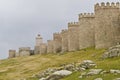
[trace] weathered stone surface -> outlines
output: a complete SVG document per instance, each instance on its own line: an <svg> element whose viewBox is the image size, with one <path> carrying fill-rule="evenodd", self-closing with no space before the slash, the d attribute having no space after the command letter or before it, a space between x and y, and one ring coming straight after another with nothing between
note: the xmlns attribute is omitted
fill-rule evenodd
<svg viewBox="0 0 120 80"><path fill-rule="evenodd" d="M82 68L89 69L96 66L96 65L93 61L89 60L84 60L80 65Z"/></svg>
<svg viewBox="0 0 120 80"><path fill-rule="evenodd" d="M96 75L101 73L100 72L103 70L101 69L90 69L90 71L86 74L90 76L92 75Z"/></svg>
<svg viewBox="0 0 120 80"><path fill-rule="evenodd" d="M40 54L44 54L47 53L47 44L45 43L41 43L40 46Z"/></svg>
<svg viewBox="0 0 120 80"><path fill-rule="evenodd" d="M54 41L52 40L48 40L47 43L48 44L47 47L47 53L53 53L54 45L53 47Z"/></svg>
<svg viewBox="0 0 120 80"><path fill-rule="evenodd" d="M120 34L120 32L119 28L120 30L119 21L119 13L120 9L119 11L120 6L119 9L116 5L115 8L109 7L107 7L112 4L108 3L108 5L104 3L102 3L103 5L98 6L98 4L95 5L95 26L96 24L95 29L95 40L96 48L108 48L112 46L116 45L117 42L120 42L120 36L119 38ZM105 5L106 5L108 6L104 6Z"/></svg>
<svg viewBox="0 0 120 80"><path fill-rule="evenodd" d="M62 38L60 33L54 33L53 36L54 43L53 46L53 52L56 53L60 53L62 50Z"/></svg>
<svg viewBox="0 0 120 80"><path fill-rule="evenodd" d="M78 45L79 39L79 29L78 31L79 26L78 22L71 22L73 23L68 23L68 51L75 51L79 50L79 43Z"/></svg>
<svg viewBox="0 0 120 80"><path fill-rule="evenodd" d="M59 80L65 76L59 75L51 75L47 78L45 79L48 80Z"/></svg>
<svg viewBox="0 0 120 80"><path fill-rule="evenodd" d="M62 40L62 52L67 52L68 50L68 30L62 30L61 34Z"/></svg>
<svg viewBox="0 0 120 80"><path fill-rule="evenodd" d="M95 78L97 79L93 79L96 80L104 80L101 78Z"/></svg>
<svg viewBox="0 0 120 80"><path fill-rule="evenodd" d="M95 36L94 33L95 35L94 30L95 23L94 19L95 21L95 17L94 13L87 13L85 14L80 14L79 17L79 49L84 49L90 47L94 47L95 45Z"/></svg>
<svg viewBox="0 0 120 80"><path fill-rule="evenodd" d="M113 74L115 73L120 74L120 70L116 70L112 69L111 68L110 73L114 73Z"/></svg>
<svg viewBox="0 0 120 80"><path fill-rule="evenodd" d="M70 65L66 65L64 68L65 70L74 71L75 69L75 65L73 64L68 64Z"/></svg>
<svg viewBox="0 0 120 80"><path fill-rule="evenodd" d="M46 78L40 78L42 79L38 79L41 80L46 80Z"/></svg>
<svg viewBox="0 0 120 80"><path fill-rule="evenodd" d="M119 57L120 55L120 45L115 45L117 46L110 47L102 56L103 59L108 58Z"/></svg>
<svg viewBox="0 0 120 80"><path fill-rule="evenodd" d="M16 57L16 50L9 50L9 58L13 58Z"/></svg>
<svg viewBox="0 0 120 80"><path fill-rule="evenodd" d="M117 79L113 79L116 80L120 80L120 78L115 78Z"/></svg>
<svg viewBox="0 0 120 80"><path fill-rule="evenodd" d="M62 71L57 71L53 73L53 75L57 75L66 76L72 74L72 72L67 70L60 70Z"/></svg>
<svg viewBox="0 0 120 80"><path fill-rule="evenodd" d="M30 47L23 47L19 48L19 55L22 56L30 56Z"/></svg>

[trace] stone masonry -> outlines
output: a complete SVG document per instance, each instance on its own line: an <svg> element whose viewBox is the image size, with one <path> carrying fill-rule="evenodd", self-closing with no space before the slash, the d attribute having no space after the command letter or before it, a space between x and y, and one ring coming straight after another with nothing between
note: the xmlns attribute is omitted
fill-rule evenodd
<svg viewBox="0 0 120 80"><path fill-rule="evenodd" d="M52 40L48 40L47 43L48 44L47 47L47 53L53 53L53 47L54 41Z"/></svg>
<svg viewBox="0 0 120 80"><path fill-rule="evenodd" d="M94 26L95 28L94 23L95 15L92 13L83 13L85 14L81 13L79 16L79 49L83 49L88 47L92 47L95 46L95 40L94 33L95 35L94 30Z"/></svg>
<svg viewBox="0 0 120 80"><path fill-rule="evenodd" d="M79 29L78 30L79 26L78 22L70 22L72 23L68 23L68 51L74 51L79 50L79 45L78 41L79 43L79 37L78 39L79 35L78 33Z"/></svg>
<svg viewBox="0 0 120 80"><path fill-rule="evenodd" d="M54 43L53 44L53 51L54 53L58 53L61 52L62 46L62 41L61 34L59 33L54 33L53 36Z"/></svg>
<svg viewBox="0 0 120 80"><path fill-rule="evenodd" d="M96 48L106 48L110 47L114 45L116 45L117 42L120 42L120 27L119 23L120 23L119 19L120 11L120 4L118 3L114 4L116 3L111 3L111 5L108 1L106 4L102 2L101 5L97 3L95 6L95 22L96 20L95 24L96 22L95 31L95 40Z"/></svg>
<svg viewBox="0 0 120 80"><path fill-rule="evenodd" d="M9 50L9 58L14 58L16 53L16 50Z"/></svg>
<svg viewBox="0 0 120 80"><path fill-rule="evenodd" d="M30 47L21 47L20 49L19 47L19 52L20 56L30 56Z"/></svg>
<svg viewBox="0 0 120 80"><path fill-rule="evenodd" d="M68 30L66 29L67 30L62 30L61 34L62 40L62 50L60 51L65 52L69 51L68 50Z"/></svg>
<svg viewBox="0 0 120 80"><path fill-rule="evenodd" d="M43 39L39 33L36 38L36 39L35 43L36 41L35 48L34 54L40 54L40 46L43 42Z"/></svg>
<svg viewBox="0 0 120 80"><path fill-rule="evenodd" d="M40 48L40 54L44 54L47 53L47 44L45 43L41 43Z"/></svg>
<svg viewBox="0 0 120 80"><path fill-rule="evenodd" d="M115 3L112 2L112 3L107 2L107 3L102 2L101 4L97 3L94 7L94 13L83 13L79 14L78 21L79 22L72 22L68 23L68 29L62 31L58 33L54 33L53 36L53 40L48 40L47 43L43 43L43 40L41 36L39 34L36 38L36 42L34 50L32 53L33 54L38 54L51 53L55 53L71 51L75 51L83 49L90 47L94 47L98 49L99 48L108 48L117 44L120 43L120 4L119 2ZM30 51L31 51L30 48L24 48L24 47L19 49L18 55L16 55L16 51L12 50L9 51L9 58L12 58L18 56L30 55L31 54Z"/></svg>

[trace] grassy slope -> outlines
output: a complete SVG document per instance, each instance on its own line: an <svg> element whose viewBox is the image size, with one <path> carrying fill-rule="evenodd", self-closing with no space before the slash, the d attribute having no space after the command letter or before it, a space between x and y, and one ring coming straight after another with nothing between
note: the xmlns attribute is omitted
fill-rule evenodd
<svg viewBox="0 0 120 80"><path fill-rule="evenodd" d="M63 64L68 64L74 62L80 62L84 60L88 59L92 60L97 63L98 67L96 68L109 69L120 69L120 58L109 59L101 61L100 59L99 61L99 59L101 55L105 50L104 49L96 50L92 48L89 48L84 50L73 52L64 53L63 55L50 54L44 55L38 55L27 57L22 57L11 59L4 60L0 61L0 80L11 80L16 79L14 80L21 78L26 78L32 76L32 75L37 73L50 67L58 67ZM75 73L74 73L70 76L69 76L62 80L77 80L79 79L77 79L80 74L81 73L77 72ZM90 77L90 79L88 80L91 80L95 77ZM113 77L111 75L110 77L114 78L114 74ZM89 79L85 79L83 80L87 80ZM105 75L108 76L110 75ZM75 78L76 76L76 79Z"/></svg>

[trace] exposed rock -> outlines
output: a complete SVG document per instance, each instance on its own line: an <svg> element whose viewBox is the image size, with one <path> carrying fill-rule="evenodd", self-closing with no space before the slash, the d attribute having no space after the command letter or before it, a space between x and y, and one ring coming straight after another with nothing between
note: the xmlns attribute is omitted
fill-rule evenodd
<svg viewBox="0 0 120 80"><path fill-rule="evenodd" d="M66 76L72 74L72 72L67 70L60 70L62 71L57 71L53 73L53 75L57 75Z"/></svg>
<svg viewBox="0 0 120 80"><path fill-rule="evenodd" d="M119 57L120 55L120 45L115 45L117 46L110 47L102 56L103 59L108 58Z"/></svg>
<svg viewBox="0 0 120 80"><path fill-rule="evenodd" d="M70 65L66 65L64 68L65 70L74 71L75 71L75 64L68 64Z"/></svg>
<svg viewBox="0 0 120 80"><path fill-rule="evenodd" d="M83 76L79 76L80 79L84 77Z"/></svg>
<svg viewBox="0 0 120 80"><path fill-rule="evenodd" d="M102 70L103 69L89 69L91 70L87 73L88 77L89 75L92 76L90 75L95 75L99 74Z"/></svg>
<svg viewBox="0 0 120 80"><path fill-rule="evenodd" d="M97 79L93 79L96 80L104 80L101 78L95 78Z"/></svg>
<svg viewBox="0 0 120 80"><path fill-rule="evenodd" d="M58 80L64 77L64 76L68 76L68 75L72 74L72 72L67 70L59 70L61 71L57 71L53 73L49 76L48 77L48 78L44 80Z"/></svg>
<svg viewBox="0 0 120 80"><path fill-rule="evenodd" d="M51 75L46 79L44 80L58 80L64 77L65 76L59 75Z"/></svg>
<svg viewBox="0 0 120 80"><path fill-rule="evenodd" d="M54 72L58 70L56 69L49 68L44 71L36 75L39 79L40 78L46 77L50 75Z"/></svg>
<svg viewBox="0 0 120 80"><path fill-rule="evenodd" d="M115 78L117 79L113 79L116 80L120 80L120 78Z"/></svg>
<svg viewBox="0 0 120 80"><path fill-rule="evenodd" d="M111 73L116 74L114 73L120 74L120 70L115 70L111 69L110 72Z"/></svg>
<svg viewBox="0 0 120 80"><path fill-rule="evenodd" d="M99 74L103 74L110 73L110 71L104 71L106 70L103 71Z"/></svg>
<svg viewBox="0 0 120 80"><path fill-rule="evenodd" d="M46 78L40 78L42 79L38 79L41 80L46 80Z"/></svg>
<svg viewBox="0 0 120 80"><path fill-rule="evenodd" d="M80 67L87 69L89 69L95 67L96 65L93 61L89 60L84 60L80 65Z"/></svg>

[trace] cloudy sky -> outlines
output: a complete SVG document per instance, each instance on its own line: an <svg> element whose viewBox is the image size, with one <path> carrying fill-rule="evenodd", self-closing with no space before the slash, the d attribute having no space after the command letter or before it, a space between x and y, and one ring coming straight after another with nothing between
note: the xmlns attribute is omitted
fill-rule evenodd
<svg viewBox="0 0 120 80"><path fill-rule="evenodd" d="M62 28L63 29L67 29L67 24L68 22L77 21L78 19L78 15L79 13L88 12L94 12L93 7L94 9L94 4L98 2L117 2L120 0L0 0L0 59L4 59L8 57L8 50L11 49L17 49L20 47L29 47L34 48L35 41L35 37L38 33L41 34L44 39L45 43L47 39L52 39L52 34L55 32L60 32Z"/></svg>

